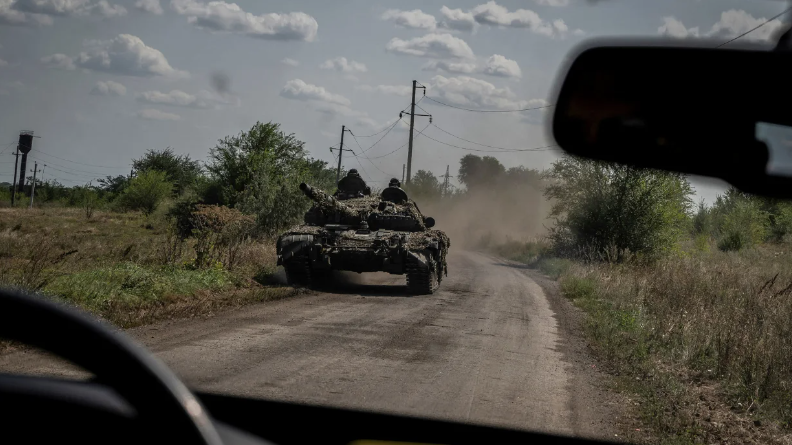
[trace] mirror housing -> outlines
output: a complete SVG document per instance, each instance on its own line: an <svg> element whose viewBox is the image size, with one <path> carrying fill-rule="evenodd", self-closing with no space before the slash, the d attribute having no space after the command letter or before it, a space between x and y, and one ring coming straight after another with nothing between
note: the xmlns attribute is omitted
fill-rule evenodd
<svg viewBox="0 0 792 445"><path fill-rule="evenodd" d="M792 197L792 150L775 152L779 143L761 137L760 128L789 128L792 142L792 88L788 87L792 73L792 57L789 53L752 50L713 49L684 46L659 46L656 42L645 45L593 42L578 49L559 88L552 123L552 133L559 146L569 153L577 156L635 166L720 178L745 191L779 197ZM775 164L789 164L789 173L771 166Z"/></svg>
<svg viewBox="0 0 792 445"><path fill-rule="evenodd" d="M431 228L435 226L435 222L434 218L430 217L426 217L425 219L424 217L424 223L427 228Z"/></svg>

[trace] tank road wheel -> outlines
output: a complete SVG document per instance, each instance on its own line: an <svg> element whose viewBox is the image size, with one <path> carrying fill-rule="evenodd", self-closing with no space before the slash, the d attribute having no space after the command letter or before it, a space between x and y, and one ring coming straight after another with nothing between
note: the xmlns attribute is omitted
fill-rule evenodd
<svg viewBox="0 0 792 445"><path fill-rule="evenodd" d="M407 287L411 293L419 295L432 295L438 288L440 284L436 264L432 260L429 267L417 261L413 260L408 263L407 268Z"/></svg>
<svg viewBox="0 0 792 445"><path fill-rule="evenodd" d="M310 286L311 282L311 273L310 262L308 258L300 257L293 257L287 261L284 265L288 285L306 286Z"/></svg>

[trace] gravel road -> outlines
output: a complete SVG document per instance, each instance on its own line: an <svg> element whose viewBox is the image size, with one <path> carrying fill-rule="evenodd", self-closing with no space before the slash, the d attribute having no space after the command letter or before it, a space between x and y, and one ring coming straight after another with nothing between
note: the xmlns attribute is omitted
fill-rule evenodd
<svg viewBox="0 0 792 445"><path fill-rule="evenodd" d="M189 386L205 391L415 415L587 437L614 437L600 381L590 372L584 348L570 346L572 334L558 305L569 304L547 294L525 269L496 258L473 252L454 252L449 259L449 275L435 296L408 296L403 277L380 274L339 276L341 282L330 292L313 293L286 300L250 306L206 318L171 321L128 331L170 366ZM15 372L70 374L66 369L37 354L16 352L0 357L0 371Z"/></svg>

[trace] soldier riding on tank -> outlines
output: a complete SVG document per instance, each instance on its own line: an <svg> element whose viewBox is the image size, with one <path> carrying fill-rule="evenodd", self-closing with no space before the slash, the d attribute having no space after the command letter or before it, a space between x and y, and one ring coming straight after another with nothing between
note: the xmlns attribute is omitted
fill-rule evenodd
<svg viewBox="0 0 792 445"><path fill-rule="evenodd" d="M339 181L337 190L334 194L334 196L341 200L356 198L370 195L371 191L356 169L350 169L346 176Z"/></svg>

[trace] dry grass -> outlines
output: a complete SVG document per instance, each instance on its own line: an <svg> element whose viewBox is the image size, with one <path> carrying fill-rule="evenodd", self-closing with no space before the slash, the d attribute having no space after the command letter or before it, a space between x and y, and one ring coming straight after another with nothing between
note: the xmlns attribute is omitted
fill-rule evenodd
<svg viewBox="0 0 792 445"><path fill-rule="evenodd" d="M689 253L684 252L651 265L574 265L561 275L561 290L589 313L588 329L596 349L623 379L622 384L641 395L644 416L663 443L792 443L792 359L792 256L785 246L768 246L739 253L723 253L696 242Z"/></svg>
<svg viewBox="0 0 792 445"><path fill-rule="evenodd" d="M248 239L234 246L233 268L220 263L204 268L194 268L195 253L192 239L182 243L171 231L167 221L156 216L147 218L135 213L96 212L88 219L81 208L47 208L43 209L0 209L0 285L37 292L82 308L121 327L130 327L166 318L206 315L223 308L287 297L295 294L295 289L277 284L273 278L276 260L274 242Z"/></svg>

